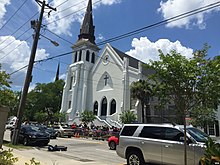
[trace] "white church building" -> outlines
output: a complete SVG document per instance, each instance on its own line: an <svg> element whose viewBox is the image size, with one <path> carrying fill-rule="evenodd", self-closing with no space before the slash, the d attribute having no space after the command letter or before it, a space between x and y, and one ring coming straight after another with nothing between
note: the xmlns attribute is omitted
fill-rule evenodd
<svg viewBox="0 0 220 165"><path fill-rule="evenodd" d="M92 111L96 115L98 119L107 121L110 124L119 120L119 115L125 110L129 110L134 109L135 113L139 107L140 109L139 100L132 100L130 94L130 83L146 78L148 73L142 71L142 62L124 53L108 44L100 51L100 48L96 45L94 33L95 27L93 26L92 5L91 0L89 0L86 13L76 42L72 47L73 51L72 60L72 64L68 67L66 79L66 83L64 87L61 109L61 112L66 113L68 123L73 123L80 114L86 110ZM142 114L138 114L139 118Z"/></svg>

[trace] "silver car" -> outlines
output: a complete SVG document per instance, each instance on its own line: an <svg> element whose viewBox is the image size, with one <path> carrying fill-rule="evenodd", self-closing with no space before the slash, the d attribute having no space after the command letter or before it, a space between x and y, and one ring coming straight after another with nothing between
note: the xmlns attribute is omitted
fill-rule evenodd
<svg viewBox="0 0 220 165"><path fill-rule="evenodd" d="M58 125L53 125L53 129L57 131L57 136L60 137L68 136L70 138L73 136L74 132L73 128L72 130L71 127L65 124L56 124Z"/></svg>
<svg viewBox="0 0 220 165"><path fill-rule="evenodd" d="M146 163L150 163L176 165L184 165L184 135L183 126L174 125L170 124L125 124L122 129L120 133L119 139L119 143L116 149L117 154L121 157L127 159L127 165L143 165ZM187 164L192 165L199 165L200 160L201 156L203 156L205 148L205 142L209 136L195 127L187 127Z"/></svg>

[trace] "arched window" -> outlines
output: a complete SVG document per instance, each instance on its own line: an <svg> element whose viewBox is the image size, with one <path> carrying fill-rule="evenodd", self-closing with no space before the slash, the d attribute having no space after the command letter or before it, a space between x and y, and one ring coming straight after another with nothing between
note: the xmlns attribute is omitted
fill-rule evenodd
<svg viewBox="0 0 220 165"><path fill-rule="evenodd" d="M91 62L94 63L95 63L95 53L93 51L92 56Z"/></svg>
<svg viewBox="0 0 220 165"><path fill-rule="evenodd" d="M110 115L114 114L115 112L116 114L116 102L114 98L111 102L110 107Z"/></svg>
<svg viewBox="0 0 220 165"><path fill-rule="evenodd" d="M77 50L75 53L75 57L74 62L77 62Z"/></svg>
<svg viewBox="0 0 220 165"><path fill-rule="evenodd" d="M106 97L104 97L101 104L101 116L106 116L107 114L107 101Z"/></svg>
<svg viewBox="0 0 220 165"><path fill-rule="evenodd" d="M93 114L97 116L98 114L98 103L99 102L95 101L93 109Z"/></svg>
<svg viewBox="0 0 220 165"><path fill-rule="evenodd" d="M80 50L79 55L79 61L81 61L82 54L82 50Z"/></svg>
<svg viewBox="0 0 220 165"><path fill-rule="evenodd" d="M90 51L88 49L86 52L86 61L88 61L89 63L90 57Z"/></svg>

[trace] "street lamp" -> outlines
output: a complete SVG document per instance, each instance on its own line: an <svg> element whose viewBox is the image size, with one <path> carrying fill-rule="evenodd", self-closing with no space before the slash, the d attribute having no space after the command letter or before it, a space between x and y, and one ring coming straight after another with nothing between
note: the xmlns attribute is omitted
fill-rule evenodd
<svg viewBox="0 0 220 165"><path fill-rule="evenodd" d="M45 36L41 34L39 35L45 38L51 42L54 46L59 46L59 42L58 44L57 42L52 40Z"/></svg>

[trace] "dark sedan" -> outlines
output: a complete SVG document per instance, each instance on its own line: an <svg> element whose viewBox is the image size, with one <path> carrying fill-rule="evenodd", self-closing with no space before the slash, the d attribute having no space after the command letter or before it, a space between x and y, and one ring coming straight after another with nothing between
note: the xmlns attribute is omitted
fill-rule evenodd
<svg viewBox="0 0 220 165"><path fill-rule="evenodd" d="M38 126L40 130L41 130L49 134L51 140L52 139L56 139L58 135L58 132L54 129L50 127L48 127L44 125L39 125L41 126Z"/></svg>
<svg viewBox="0 0 220 165"><path fill-rule="evenodd" d="M49 134L44 131L41 130L37 127L33 125L22 125L20 130L18 142L23 144L26 145L34 145L32 144L43 146L49 145L47 144L50 142L50 138ZM11 138L13 135L13 129L11 132Z"/></svg>

